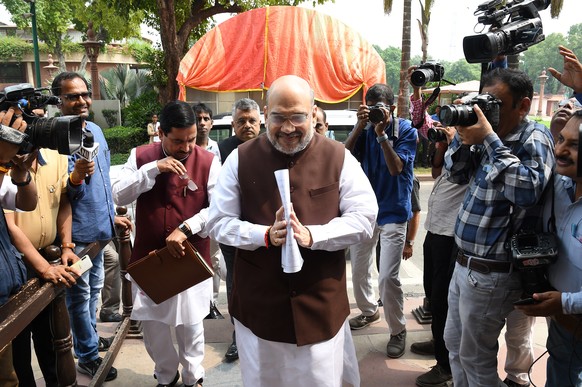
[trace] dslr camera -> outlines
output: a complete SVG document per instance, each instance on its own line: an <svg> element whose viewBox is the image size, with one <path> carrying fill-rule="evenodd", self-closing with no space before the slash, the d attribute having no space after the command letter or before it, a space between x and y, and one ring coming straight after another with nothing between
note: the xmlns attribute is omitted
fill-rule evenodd
<svg viewBox="0 0 582 387"><path fill-rule="evenodd" d="M477 104L495 131L499 123L499 113L501 102L502 101L489 94L479 94L467 102L459 105L454 104L442 106L439 116L442 125L447 126L469 126L474 125L478 121L476 113L474 111L473 106Z"/></svg>
<svg viewBox="0 0 582 387"><path fill-rule="evenodd" d="M6 87L0 94L0 111L5 111L12 106L16 107L23 111L23 119L27 124L24 139L20 144L20 154L27 154L38 148L47 148L55 150L64 155L70 155L76 152L81 146L83 134L82 129L83 119L78 116L66 116L47 118L37 117L31 112L35 109L43 108L47 105L56 105L60 103L60 99L54 96L43 94L44 89L36 89L30 84L24 83Z"/></svg>
<svg viewBox="0 0 582 387"><path fill-rule="evenodd" d="M427 137L429 141L434 143L443 141L447 141L447 137L443 129L442 129L434 127L428 129L427 133Z"/></svg>
<svg viewBox="0 0 582 387"><path fill-rule="evenodd" d="M410 80L413 85L417 87L421 87L430 82L436 82L441 81L444 75L445 69L440 63L432 61L428 61L420 65L417 69L413 71L411 75Z"/></svg>
<svg viewBox="0 0 582 387"><path fill-rule="evenodd" d="M369 110L369 112L368 117L370 122L374 124L377 124L385 119L385 114L383 110L381 109L382 107L389 110L389 106L384 103L380 102L379 102L372 106L367 106Z"/></svg>
<svg viewBox="0 0 582 387"><path fill-rule="evenodd" d="M550 290L551 287L547 278L547 267L556 261L558 254L558 244L555 235L549 232L541 233L537 233L529 231L523 231L512 236L509 245L513 260L513 264L521 273L523 287L525 296L530 298L533 293L538 293Z"/></svg>
<svg viewBox="0 0 582 387"><path fill-rule="evenodd" d="M543 32L542 22L538 11L546 9L550 4L552 0L517 0L504 2L503 0L491 0L479 5L474 14L478 17L478 24L491 25L489 32L483 34L468 36L463 39L463 49L466 60L470 63L487 63L498 55L514 55L521 52L545 39Z"/></svg>

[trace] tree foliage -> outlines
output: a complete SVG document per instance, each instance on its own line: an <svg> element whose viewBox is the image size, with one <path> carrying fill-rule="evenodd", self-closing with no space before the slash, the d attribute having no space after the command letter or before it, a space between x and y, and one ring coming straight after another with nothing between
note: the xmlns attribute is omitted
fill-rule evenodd
<svg viewBox="0 0 582 387"><path fill-rule="evenodd" d="M133 36L139 36L139 26L143 15L138 12L122 14L108 5L108 0L97 0L90 2L83 0L47 0L45 1L36 1L35 6L36 10L37 30L39 40L45 43L58 60L61 71L65 71L65 50L62 43L67 41L67 30L73 24L78 31L86 31L88 21L92 20L98 33L98 39L106 41ZM24 0L0 0L0 4L3 4L12 16L12 21L21 29L28 30L32 28L30 18L23 16L30 13L31 7Z"/></svg>

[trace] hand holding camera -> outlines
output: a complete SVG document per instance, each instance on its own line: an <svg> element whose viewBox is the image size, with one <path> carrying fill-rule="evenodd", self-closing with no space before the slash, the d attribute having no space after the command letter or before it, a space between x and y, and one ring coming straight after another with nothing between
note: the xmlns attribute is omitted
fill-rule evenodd
<svg viewBox="0 0 582 387"><path fill-rule="evenodd" d="M461 140L464 145L474 145L483 144L485 137L495 132L494 131L491 124L477 103L473 107L473 111L477 119L477 122L470 126L466 126L456 125L457 132Z"/></svg>

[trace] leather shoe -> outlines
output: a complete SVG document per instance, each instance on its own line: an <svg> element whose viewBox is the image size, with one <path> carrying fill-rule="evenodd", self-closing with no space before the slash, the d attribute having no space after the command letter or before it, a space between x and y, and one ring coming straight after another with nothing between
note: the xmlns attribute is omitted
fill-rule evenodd
<svg viewBox="0 0 582 387"><path fill-rule="evenodd" d="M403 331L395 335L391 335L389 341L387 345L387 356L391 358L398 358L402 356L405 352L406 334L406 328Z"/></svg>
<svg viewBox="0 0 582 387"><path fill-rule="evenodd" d="M188 385L184 384L184 387L203 387L203 378L200 378L196 383L196 385Z"/></svg>
<svg viewBox="0 0 582 387"><path fill-rule="evenodd" d="M167 384L162 384L158 383L157 386L158 387L172 387L176 385L178 381L180 376L179 371L177 371L175 377L171 383ZM157 380L157 378L154 374L154 378L156 378Z"/></svg>
<svg viewBox="0 0 582 387"><path fill-rule="evenodd" d="M507 378L502 382L504 383L509 387L529 387L530 385L529 381L528 383L527 381L526 384L520 384L514 381Z"/></svg>
<svg viewBox="0 0 582 387"><path fill-rule="evenodd" d="M108 351L115 337L113 336L108 338L100 337L99 336L98 345L98 351L100 352L104 352Z"/></svg>
<svg viewBox="0 0 582 387"><path fill-rule="evenodd" d="M236 341L233 341L225 354L225 359L229 362L235 361L239 358L237 345Z"/></svg>
<svg viewBox="0 0 582 387"><path fill-rule="evenodd" d="M107 314L100 314L100 318L101 322L120 322L123 320L123 316L120 314L116 312L117 313Z"/></svg>
<svg viewBox="0 0 582 387"><path fill-rule="evenodd" d="M224 317L218 309L215 303L211 301L209 313L205 318L206 319L224 319Z"/></svg>

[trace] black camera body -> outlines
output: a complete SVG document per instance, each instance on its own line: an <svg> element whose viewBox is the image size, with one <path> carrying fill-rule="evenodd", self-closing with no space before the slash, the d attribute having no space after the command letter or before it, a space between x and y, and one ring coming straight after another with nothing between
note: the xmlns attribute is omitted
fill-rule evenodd
<svg viewBox="0 0 582 387"><path fill-rule="evenodd" d="M47 105L56 105L60 103L60 99L54 96L43 94L43 89L36 89L31 84L25 83L7 87L0 94L0 111L4 111L13 106L23 111L23 118L27 125L25 132L27 138L21 143L19 154L31 153L35 148L47 148L55 150L64 155L70 155L76 152L81 146L83 134L82 132L83 120L80 116L65 116L49 118L36 117L32 112L34 109L43 108Z"/></svg>
<svg viewBox="0 0 582 387"><path fill-rule="evenodd" d="M489 94L480 94L463 104L458 105L454 104L442 106L439 116L440 122L445 126L470 126L475 124L478 120L477 116L473 108L474 104L478 105L495 131L499 123L499 115L501 100L498 99Z"/></svg>
<svg viewBox="0 0 582 387"><path fill-rule="evenodd" d="M552 232L538 233L530 231L523 231L512 236L509 242L509 247L512 257L514 266L520 271L522 279L522 283L524 291L524 298L529 298L535 293L539 293L551 290L551 286L547 276L547 270L548 266L557 260L558 252L558 245L556 237Z"/></svg>
<svg viewBox="0 0 582 387"><path fill-rule="evenodd" d="M381 122L385 119L385 114L383 110L381 108L389 109L389 106L382 102L378 102L373 106L367 106L369 110L369 112L368 117L370 122L374 124L377 124Z"/></svg>
<svg viewBox="0 0 582 387"><path fill-rule="evenodd" d="M488 33L464 37L463 42L463 48L466 60L470 63L486 63L499 55L515 55L544 40L543 27L538 11L545 9L550 5L550 0L516 0L508 2L500 7L500 0L492 0L478 6L474 14L478 16L478 23L492 26Z"/></svg>
<svg viewBox="0 0 582 387"><path fill-rule="evenodd" d="M413 71L411 75L410 80L413 85L417 87L421 87L430 82L436 82L441 81L444 75L445 69L440 63L432 61L428 61L420 65L417 69Z"/></svg>

